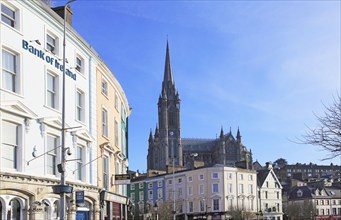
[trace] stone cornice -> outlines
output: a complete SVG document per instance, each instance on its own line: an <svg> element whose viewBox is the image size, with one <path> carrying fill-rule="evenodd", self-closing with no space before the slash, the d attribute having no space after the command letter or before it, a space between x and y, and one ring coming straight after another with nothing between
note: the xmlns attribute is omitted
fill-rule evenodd
<svg viewBox="0 0 341 220"><path fill-rule="evenodd" d="M28 184L35 185L55 185L60 184L60 180L58 179L54 179L42 177L32 176L18 173L14 173L0 172L0 182L4 183L8 182L9 183ZM77 189L84 189L98 192L99 188L96 186L91 185L82 183L73 182L67 181L66 184L72 186Z"/></svg>

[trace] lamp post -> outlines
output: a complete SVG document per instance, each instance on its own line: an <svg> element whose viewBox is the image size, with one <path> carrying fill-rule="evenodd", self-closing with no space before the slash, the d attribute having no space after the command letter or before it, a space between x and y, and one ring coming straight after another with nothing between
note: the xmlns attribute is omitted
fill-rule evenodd
<svg viewBox="0 0 341 220"><path fill-rule="evenodd" d="M65 68L66 62L65 48L66 46L66 9L68 5L72 2L77 1L75 0L68 0L64 6L63 37L63 66L62 87L62 124L61 145L61 167L62 165L61 174L61 186L65 186L65 166L66 158L65 152L66 154L65 141L65 82L66 66ZM65 218L65 192L62 191L60 194L60 220L64 220Z"/></svg>
<svg viewBox="0 0 341 220"><path fill-rule="evenodd" d="M153 207L156 217L156 220L158 220L158 211L157 213L158 209L158 206L156 202L155 201L155 205Z"/></svg>

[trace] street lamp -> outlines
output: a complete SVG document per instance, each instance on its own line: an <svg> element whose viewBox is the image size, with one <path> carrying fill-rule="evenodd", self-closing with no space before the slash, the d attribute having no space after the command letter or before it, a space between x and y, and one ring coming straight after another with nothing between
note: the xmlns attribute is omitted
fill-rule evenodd
<svg viewBox="0 0 341 220"><path fill-rule="evenodd" d="M65 48L66 46L66 10L68 5L72 2L77 1L75 0L68 0L64 6L63 37L63 66L62 87L62 122L61 147L61 166L64 168L66 160L66 154L65 156L66 151L65 146L65 88L66 62ZM64 220L65 218L65 193L63 190L60 194L60 220ZM65 186L65 169L61 169L61 183L60 183L62 187Z"/></svg>
<svg viewBox="0 0 341 220"><path fill-rule="evenodd" d="M158 206L156 202L155 201L155 205L153 207L156 217L156 220L158 220L158 211L157 213L158 209Z"/></svg>

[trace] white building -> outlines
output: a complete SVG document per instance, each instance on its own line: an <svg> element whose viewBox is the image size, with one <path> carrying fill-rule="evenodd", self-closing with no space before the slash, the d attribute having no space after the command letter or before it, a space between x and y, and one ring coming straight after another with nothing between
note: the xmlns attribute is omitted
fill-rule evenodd
<svg viewBox="0 0 341 220"><path fill-rule="evenodd" d="M258 212L262 215L262 219L268 219L281 220L283 219L282 202L282 187L279 181L274 172L271 164L267 162L267 169L263 170L259 170L257 175L258 181L258 190L259 196L258 194L259 203Z"/></svg>
<svg viewBox="0 0 341 220"><path fill-rule="evenodd" d="M154 177L149 177L143 180L146 184L145 193L147 196L146 202L151 206L157 204L160 209L158 213L160 217L159 219L168 218L175 212L176 219L230 219L235 217L238 212L244 217L250 219L256 219L257 207L257 175L256 171L220 165L216 165L211 167L203 167L191 170L185 170L161 175ZM130 190L131 201L135 201L136 207L137 192ZM136 216L136 219L143 219ZM136 185L136 181L131 183ZM166 206L169 208L164 208Z"/></svg>
<svg viewBox="0 0 341 220"><path fill-rule="evenodd" d="M0 141L1 145L0 158L0 219L59 219L59 195L54 193L51 186L60 184L60 175L57 165L61 163L62 95L63 77L63 18L41 1L10 1L4 0L0 2L1 10L0 35L1 58L0 67L1 71L0 84ZM71 27L71 12L67 7L66 51L65 104L65 123L66 127L65 144L67 156L66 171L66 185L73 186L73 192L66 195L66 219L76 219L76 215L85 217L85 219L100 219L100 206L97 177L98 143L97 145L96 70L98 64L104 65L95 51ZM75 198L76 191L84 191L84 206L80 207L75 203L83 203L82 196ZM64 12L64 7L58 9Z"/></svg>

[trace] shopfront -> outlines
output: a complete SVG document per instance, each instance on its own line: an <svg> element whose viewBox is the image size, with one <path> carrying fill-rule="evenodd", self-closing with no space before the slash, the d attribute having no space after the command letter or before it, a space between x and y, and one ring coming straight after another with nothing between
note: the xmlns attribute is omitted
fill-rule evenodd
<svg viewBox="0 0 341 220"><path fill-rule="evenodd" d="M126 220L128 215L127 210L127 205L128 201L127 197L117 194L105 191L102 191L100 195L101 199L102 208L101 215L101 220Z"/></svg>

